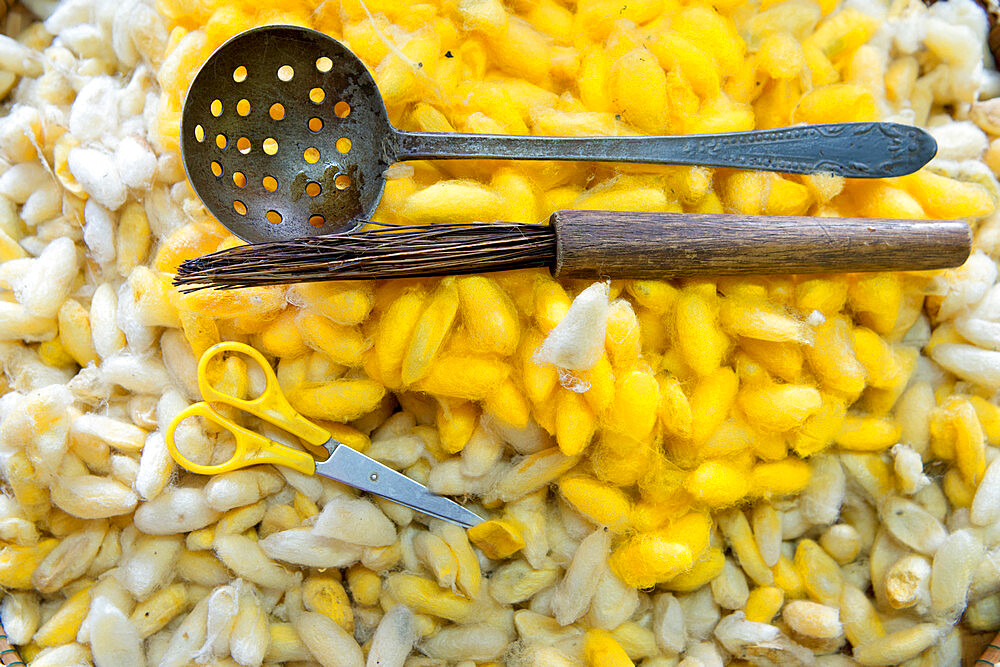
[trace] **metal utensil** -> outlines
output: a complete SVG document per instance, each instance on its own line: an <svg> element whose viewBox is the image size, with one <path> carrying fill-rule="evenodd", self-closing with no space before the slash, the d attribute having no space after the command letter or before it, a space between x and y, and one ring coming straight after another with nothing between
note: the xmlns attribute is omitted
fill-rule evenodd
<svg viewBox="0 0 1000 667"><path fill-rule="evenodd" d="M915 172L935 155L937 145L931 136L918 128L890 123L841 123L711 135L673 135L618 137L537 137L400 131L391 125L377 86L363 63L340 43L320 32L295 26L268 26L244 31L221 46L204 64L187 92L181 125L183 161L192 185L209 210L232 232L250 243L342 232L373 213L383 192L385 169L395 162L410 159L474 159L583 160L728 167L798 173L831 172L850 177L883 178Z"/></svg>
<svg viewBox="0 0 1000 667"><path fill-rule="evenodd" d="M204 352L199 362L197 375L200 392L205 401L196 403L182 410L170 423L165 434L166 445L174 460L185 469L200 474L217 474L259 464L281 465L305 474L318 474L359 489L388 499L429 515L468 528L483 522L480 517L451 500L432 493L426 487L385 465L339 442L326 430L306 419L291 406L281 390L275 373L261 353L251 346L239 342L229 341L214 345ZM175 433L180 422L192 417L201 417L233 435L235 444L231 457L222 463L206 464L192 460L177 446ZM209 378L208 366L212 360L233 353L243 354L257 364L266 382L262 393L257 398L247 399L230 395L215 388ZM314 447L329 452L327 460L318 462L308 453L271 440L245 428L213 409L207 401L234 407L275 425L297 436Z"/></svg>
<svg viewBox="0 0 1000 667"><path fill-rule="evenodd" d="M337 280L400 278L492 272L526 268L548 268L556 278L668 278L697 276L794 274L935 269L962 265L971 252L971 230L962 220L925 220L838 218L722 214L571 211L553 212L548 225L516 223L465 223L404 226L374 225L367 229L282 241L236 246L182 262L173 281L184 291Z"/></svg>

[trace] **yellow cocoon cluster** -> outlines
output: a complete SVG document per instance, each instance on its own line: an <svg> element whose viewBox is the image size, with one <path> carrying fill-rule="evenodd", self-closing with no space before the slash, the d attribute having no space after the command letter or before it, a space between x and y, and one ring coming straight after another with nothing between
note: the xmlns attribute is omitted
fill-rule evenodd
<svg viewBox="0 0 1000 667"><path fill-rule="evenodd" d="M716 514L759 500L799 494L811 481L811 458L833 447L862 487L877 497L893 487L892 471L883 455L908 432L893 412L917 367L918 352L902 337L918 318L928 277L916 274L613 281L607 285L607 316L587 333L596 346L584 367L567 369L536 361L535 353L589 284L556 280L545 270L393 281L363 281L177 295L164 282L181 261L239 243L213 220L197 217L159 241L149 271L133 271L132 290L161 326L178 327L195 355L222 339L246 338L278 362L279 378L294 407L364 448L368 433L400 404L418 420L429 457L407 470L422 481L447 463L472 487L468 458L482 456L475 430L486 424L513 447L497 457L482 498L497 518L474 528L469 537L491 559L534 553L533 528L511 507L551 484L569 512L613 533L610 567L629 586L689 592L723 571L724 552L709 544ZM834 12L834 2L765 3L750 16L735 2L659 2L503 3L487 0L413 6L347 2L319 10L300 2L279 11L244 2L237 8L159 0L172 29L157 77L163 92L158 118L161 145L176 148L181 99L198 65L227 38L252 25L277 22L311 26L345 42L373 73L393 123L405 130L567 135L720 132L810 123L877 119L890 100L909 97L919 70L900 60L887 66L869 42L879 23L853 7ZM689 167L598 166L570 162L416 161L392 172L374 219L395 224L510 221L543 223L561 208L792 215L984 218L997 206L986 186L924 171L898 179L874 181ZM942 389L931 407L927 448L953 466L943 481L949 501L966 507L985 472L986 444L1000 443L1000 411L984 396L951 397ZM834 595L811 569L818 557L808 546L766 568L755 560L747 618L769 623L785 598ZM472 603L424 578L400 572L388 577L386 590L419 613L464 621ZM59 311L59 336L38 349L48 364L87 363L100 357L81 330L95 325L85 307L69 300ZM139 267L151 248L151 224L134 205L122 214L119 271ZM29 512L44 517L49 502L29 459L15 454L5 463L15 499ZM10 588L24 583L43 543L35 547L4 546ZM584 652L593 664L625 664L611 634L590 631ZM339 588L312 582L316 608L338 622ZM378 575L352 568L347 587L372 604ZM941 326L926 348L963 341L954 327ZM914 109L919 124L930 110Z"/></svg>

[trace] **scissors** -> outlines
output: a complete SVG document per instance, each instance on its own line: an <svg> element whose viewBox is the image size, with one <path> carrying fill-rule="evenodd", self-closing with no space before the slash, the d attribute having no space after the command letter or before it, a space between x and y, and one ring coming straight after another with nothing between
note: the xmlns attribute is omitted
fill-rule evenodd
<svg viewBox="0 0 1000 667"><path fill-rule="evenodd" d="M166 445L171 455L178 464L191 472L208 475L226 472L258 464L272 464L284 466L306 474L318 474L408 507L431 516L469 528L482 522L482 518L453 501L430 492L425 486L334 439L329 432L305 418L290 405L280 388L274 371L260 352L246 344L230 341L216 344L205 351L198 364L198 385L205 401L193 404L179 413L168 426L165 436ZM223 463L207 465L197 463L178 450L174 440L175 430L182 420L196 416L209 420L231 434L235 440L235 449L231 458ZM267 382L261 396L251 399L242 399L219 391L209 382L208 367L212 359L228 353L241 353L253 359L260 367ZM308 453L276 442L243 427L213 409L208 402L226 404L256 416L297 436L313 446L325 448L329 453L327 460L318 462Z"/></svg>

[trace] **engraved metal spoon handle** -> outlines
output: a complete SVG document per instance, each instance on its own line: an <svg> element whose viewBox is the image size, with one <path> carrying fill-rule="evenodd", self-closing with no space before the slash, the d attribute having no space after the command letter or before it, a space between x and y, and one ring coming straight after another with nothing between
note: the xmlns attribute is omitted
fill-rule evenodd
<svg viewBox="0 0 1000 667"><path fill-rule="evenodd" d="M803 174L826 172L857 178L884 178L912 173L928 162L936 152L936 141L921 128L884 122L826 124L708 135L672 135L609 137L548 137L395 131L395 146L387 146L397 160L431 158L438 159L483 158L535 160L564 159L741 168Z"/></svg>

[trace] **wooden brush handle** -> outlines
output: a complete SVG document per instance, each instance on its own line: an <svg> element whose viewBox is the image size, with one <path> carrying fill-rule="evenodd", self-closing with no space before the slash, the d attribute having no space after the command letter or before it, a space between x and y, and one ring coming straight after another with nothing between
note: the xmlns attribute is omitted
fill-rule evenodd
<svg viewBox="0 0 1000 667"><path fill-rule="evenodd" d="M597 278L601 277L660 278L679 276L788 273L858 272L936 269L961 265L971 251L971 230L963 221L901 220L811 217L581 211L558 211L549 219L556 232L557 254L553 273L559 277Z"/></svg>

